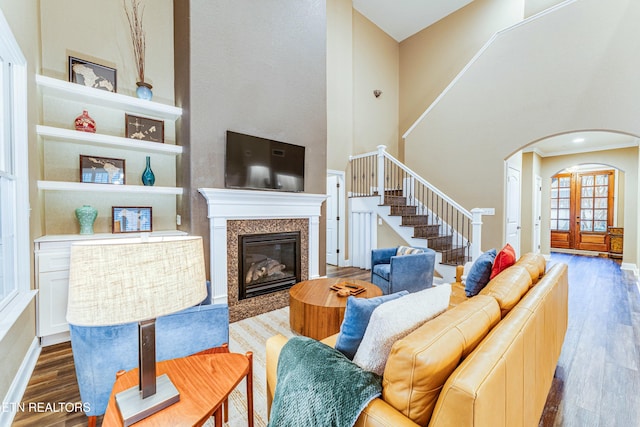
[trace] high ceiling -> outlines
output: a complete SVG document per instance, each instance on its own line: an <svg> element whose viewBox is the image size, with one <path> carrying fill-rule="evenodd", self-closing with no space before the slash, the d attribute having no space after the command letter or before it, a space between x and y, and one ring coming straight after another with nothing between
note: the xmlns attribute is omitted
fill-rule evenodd
<svg viewBox="0 0 640 427"><path fill-rule="evenodd" d="M472 0L353 0L353 7L363 15L396 40L400 42L472 2Z"/></svg>
<svg viewBox="0 0 640 427"><path fill-rule="evenodd" d="M541 157L546 157L604 150L638 146L638 139L632 136L623 134L599 131L587 131L561 135L548 138L527 147L522 151L527 152L537 152Z"/></svg>
<svg viewBox="0 0 640 427"><path fill-rule="evenodd" d="M353 0L353 7L371 21L397 41L402 41L472 2L472 0ZM522 151L529 152L534 151L543 157L619 148L639 146L638 138L626 135L607 132L592 131L567 134L549 138L527 147Z"/></svg>

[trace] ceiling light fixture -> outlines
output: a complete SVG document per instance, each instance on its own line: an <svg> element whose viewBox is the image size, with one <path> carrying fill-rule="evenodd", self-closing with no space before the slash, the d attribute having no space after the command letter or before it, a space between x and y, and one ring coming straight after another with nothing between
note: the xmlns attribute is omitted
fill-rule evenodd
<svg viewBox="0 0 640 427"><path fill-rule="evenodd" d="M581 143L585 141L585 138L579 137L577 138L575 138L571 141L574 143Z"/></svg>

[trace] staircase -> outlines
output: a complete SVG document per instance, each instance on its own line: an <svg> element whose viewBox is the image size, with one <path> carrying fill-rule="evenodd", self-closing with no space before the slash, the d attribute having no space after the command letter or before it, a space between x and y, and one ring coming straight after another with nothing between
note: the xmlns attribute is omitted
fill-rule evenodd
<svg viewBox="0 0 640 427"><path fill-rule="evenodd" d="M403 190L385 190L384 198L384 202L381 206L388 206L390 209L389 216L401 217L400 227L406 227L413 228L412 239L426 239L426 246L442 254L440 263L453 266L462 265L471 259L468 249L469 242L467 245L454 245L454 235L445 227L446 231L442 231L443 227L441 223L437 218L432 221L429 214L418 213L418 206L408 204L407 197L401 195Z"/></svg>
<svg viewBox="0 0 640 427"><path fill-rule="evenodd" d="M416 174L385 151L385 146L379 146L378 151L351 157L351 190L350 194L352 211L363 211L374 212L408 243L414 246L425 246L437 251L438 271L447 279L453 276L454 266L463 264L479 255L480 242L481 210L468 211L459 205L421 177ZM372 227L372 233L376 233L376 228Z"/></svg>

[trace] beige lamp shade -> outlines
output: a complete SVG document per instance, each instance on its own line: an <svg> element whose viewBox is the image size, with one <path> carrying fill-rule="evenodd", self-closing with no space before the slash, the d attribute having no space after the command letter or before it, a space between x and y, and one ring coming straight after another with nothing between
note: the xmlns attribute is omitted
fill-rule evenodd
<svg viewBox="0 0 640 427"><path fill-rule="evenodd" d="M202 238L194 236L171 236L77 242L71 246L69 289L67 321L72 324L83 326L100 326L142 321L173 313L197 304L207 297L205 269Z"/></svg>

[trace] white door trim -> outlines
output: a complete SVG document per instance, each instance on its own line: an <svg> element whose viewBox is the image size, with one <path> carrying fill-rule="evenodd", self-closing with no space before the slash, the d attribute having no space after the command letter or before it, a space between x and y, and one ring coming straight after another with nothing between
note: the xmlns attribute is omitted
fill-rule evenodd
<svg viewBox="0 0 640 427"><path fill-rule="evenodd" d="M346 266L345 256L346 248L345 224L346 222L346 208L347 200L345 194L345 172L343 171L327 169L327 176L331 175L336 176L339 185L338 194L339 203L338 208L338 214L340 219L338 222L338 234L337 245L339 250L338 259L338 266L342 267Z"/></svg>
<svg viewBox="0 0 640 427"><path fill-rule="evenodd" d="M505 190L505 212L504 216L505 224L505 239L506 243L510 243L515 250L516 256L520 257L520 245L521 241L520 237L521 215L521 171L506 163ZM517 187L510 187L510 181L513 176L517 181ZM509 189L513 188L514 193ZM516 209L512 213L511 209Z"/></svg>

